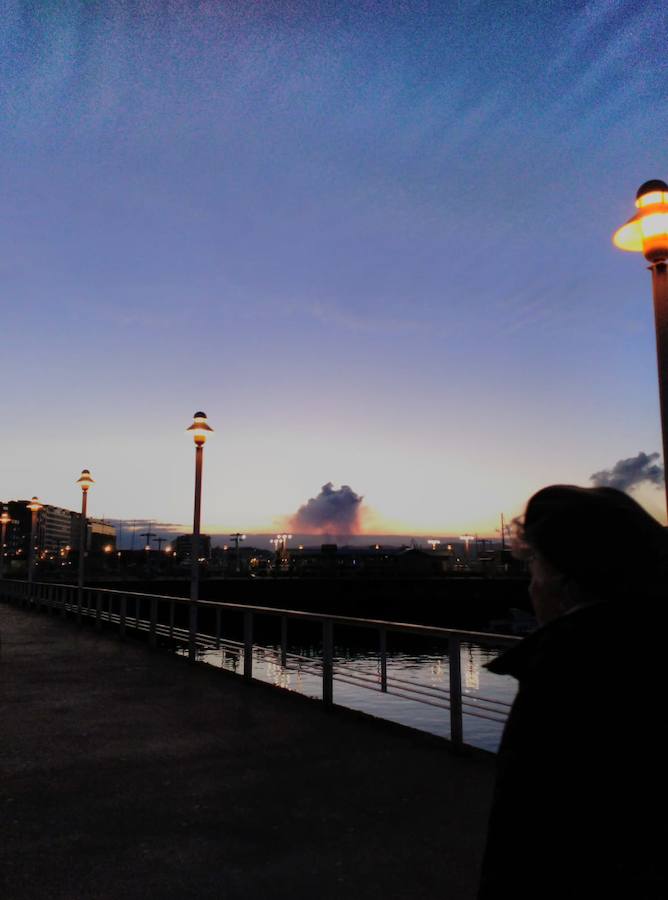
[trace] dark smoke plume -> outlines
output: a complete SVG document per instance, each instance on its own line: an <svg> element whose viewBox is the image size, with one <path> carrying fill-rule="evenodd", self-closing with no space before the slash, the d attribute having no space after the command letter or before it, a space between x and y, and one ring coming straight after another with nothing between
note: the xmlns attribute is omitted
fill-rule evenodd
<svg viewBox="0 0 668 900"><path fill-rule="evenodd" d="M641 451L635 457L619 460L610 470L604 470L594 473L590 478L595 487L612 487L626 492L644 482L648 482L660 487L664 481L664 467L654 461L659 459L659 452L648 454Z"/></svg>
<svg viewBox="0 0 668 900"><path fill-rule="evenodd" d="M360 532L360 514L363 497L359 495L347 485L342 485L340 489L335 489L331 481L323 486L317 497L309 499L291 518L290 526L293 531L304 533L317 533L337 535L352 535Z"/></svg>

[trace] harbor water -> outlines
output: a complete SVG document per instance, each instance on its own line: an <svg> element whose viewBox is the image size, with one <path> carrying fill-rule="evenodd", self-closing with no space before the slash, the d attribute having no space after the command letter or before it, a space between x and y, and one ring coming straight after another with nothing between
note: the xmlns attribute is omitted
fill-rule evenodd
<svg viewBox="0 0 668 900"><path fill-rule="evenodd" d="M413 653L395 651L387 653L386 674L383 680L379 655L337 645L334 660L334 703L447 738L450 732L449 701L449 659L445 653ZM461 663L465 743L494 752L498 747L505 719L516 692L516 681L510 677L491 674L484 666L500 652L465 642L461 650ZM289 647L285 666L281 664L280 647L272 645L264 647L255 647L253 653L253 678L318 699L322 693L322 684L319 647ZM234 672L242 672L242 648L237 642L226 641L220 650L202 649L198 656L199 661Z"/></svg>

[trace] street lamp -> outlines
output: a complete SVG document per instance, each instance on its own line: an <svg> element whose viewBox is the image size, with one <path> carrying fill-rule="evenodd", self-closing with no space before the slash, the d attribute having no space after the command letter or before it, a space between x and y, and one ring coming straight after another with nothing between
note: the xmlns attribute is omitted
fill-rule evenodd
<svg viewBox="0 0 668 900"><path fill-rule="evenodd" d="M35 547L37 523L38 512L43 508L37 497L33 496L30 503L27 504L27 508L31 511L31 523L28 567L29 599L31 599L32 592L31 587L34 576L35 554Z"/></svg>
<svg viewBox="0 0 668 900"><path fill-rule="evenodd" d="M642 252L650 264L648 268L652 273L661 421L664 467L668 458L668 271L667 267L668 253L668 184L661 180L651 180L644 183L639 189L636 196L636 206L639 211L613 234L613 242L619 249L635 252ZM666 502L668 507L668 479L666 485Z"/></svg>
<svg viewBox="0 0 668 900"><path fill-rule="evenodd" d="M7 511L3 509L2 513L0 516L0 529L1 533L0 546L0 579L4 578L5 548L7 526L12 522L11 517Z"/></svg>
<svg viewBox="0 0 668 900"><path fill-rule="evenodd" d="M89 489L94 482L88 469L83 469L80 476L76 482L81 486L82 494L82 501L80 531L79 548L78 585L80 592L83 587L84 581L84 566L87 538L87 498Z"/></svg>
<svg viewBox="0 0 668 900"><path fill-rule="evenodd" d="M195 412L193 422L186 431L192 431L196 450L195 467L195 484L193 530L191 546L191 600L198 601L199 585L200 526L201 510L203 448L208 433L214 430L207 424L207 418L204 412Z"/></svg>
<svg viewBox="0 0 668 900"><path fill-rule="evenodd" d="M240 572L240 541L246 540L246 534L236 533L230 535L231 539L235 542L235 551L236 563L235 567L237 576Z"/></svg>
<svg viewBox="0 0 668 900"><path fill-rule="evenodd" d="M281 565L284 558L287 558L287 541L294 536L291 534L284 533L282 534L277 534L275 538L270 540L270 543L274 545L275 555L275 572L277 573Z"/></svg>
<svg viewBox="0 0 668 900"><path fill-rule="evenodd" d="M470 544L475 538L475 536L467 533L468 534L460 535L460 540L463 540L465 545L465 554L468 563L469 560L469 550Z"/></svg>
<svg viewBox="0 0 668 900"><path fill-rule="evenodd" d="M430 539L426 542L431 545L433 551L436 551L436 547L442 542L439 540L434 539Z"/></svg>

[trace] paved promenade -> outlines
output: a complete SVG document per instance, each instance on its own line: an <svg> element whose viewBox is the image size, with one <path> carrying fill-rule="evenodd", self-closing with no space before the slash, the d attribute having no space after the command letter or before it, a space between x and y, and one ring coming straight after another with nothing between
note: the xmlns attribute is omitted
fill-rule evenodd
<svg viewBox="0 0 668 900"><path fill-rule="evenodd" d="M54 617L0 604L0 896L5 900L154 900L191 898L223 900L318 900L382 898L386 900L456 900L474 897L493 776L494 759L483 754L457 759L436 739L342 711L328 712L319 704L200 665Z"/></svg>

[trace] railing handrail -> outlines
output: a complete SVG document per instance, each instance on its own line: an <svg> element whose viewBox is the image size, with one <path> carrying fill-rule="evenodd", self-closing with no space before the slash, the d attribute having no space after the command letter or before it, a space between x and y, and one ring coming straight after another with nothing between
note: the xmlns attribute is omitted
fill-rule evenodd
<svg viewBox="0 0 668 900"><path fill-rule="evenodd" d="M200 607L219 608L235 612L249 612L315 622L331 622L337 625L374 629L383 628L390 631L417 635L426 637L471 639L479 643L488 643L514 645L522 639L518 636L439 627L385 620L354 617L279 608L258 606L220 601L202 600L194 601L186 597L104 588L91 585L84 585L84 590L92 590L100 593L160 600L180 603L186 606L196 603ZM33 586L58 587L78 590L78 586L61 582L33 582ZM0 582L29 584L25 579L2 579Z"/></svg>
<svg viewBox="0 0 668 900"><path fill-rule="evenodd" d="M0 597L50 612L59 609L61 616L74 615L78 624L92 618L98 630L104 622L118 626L119 637L124 639L128 629L147 633L150 646L155 648L161 635L187 646L189 662L196 663L198 647L220 647L231 642L222 637L222 612L242 613L243 639L234 642L245 679L253 679L254 651L254 617L265 616L280 620L280 665L288 671L288 622L293 621L319 623L322 634L322 657L314 662L322 678L322 702L328 707L334 704L334 681L341 681L450 711L450 741L457 751L464 746L464 714L503 723L502 710L486 707L463 708L472 699L489 704L495 702L485 697L465 698L462 682L461 647L465 642L502 647L516 644L521 638L515 636L390 621L216 601L193 600L186 597L152 594L92 586L13 579L0 579ZM387 632L444 640L447 644L449 688L438 691L427 685L415 685L388 672ZM340 672L335 655L334 628L341 625L377 632L379 670L376 684L355 676L355 672ZM198 618L205 609L215 613L215 631L199 630ZM187 610L188 624L174 620L177 604ZM169 621L161 620L160 607L163 603L169 606Z"/></svg>

